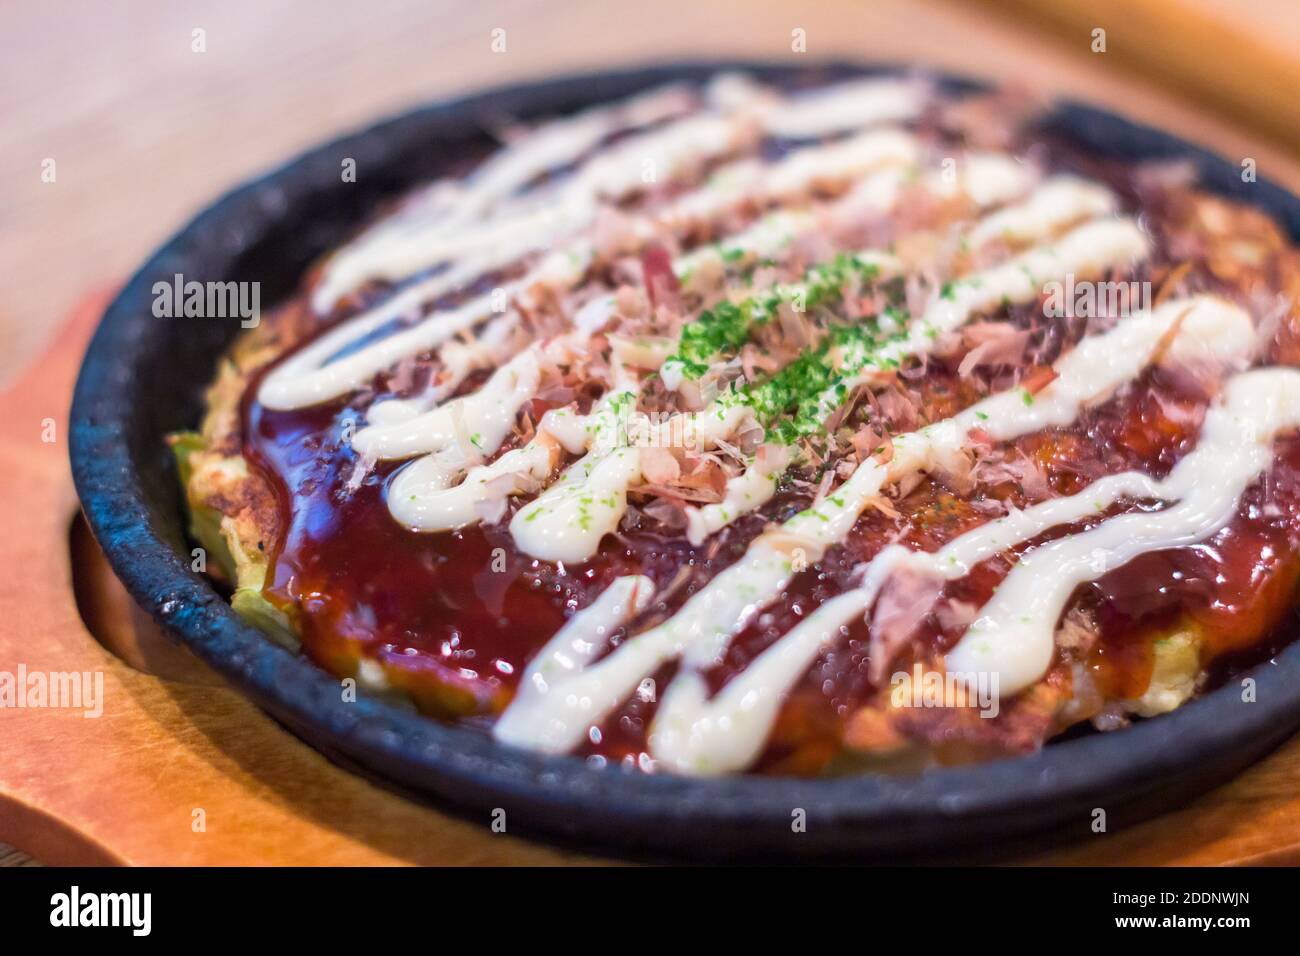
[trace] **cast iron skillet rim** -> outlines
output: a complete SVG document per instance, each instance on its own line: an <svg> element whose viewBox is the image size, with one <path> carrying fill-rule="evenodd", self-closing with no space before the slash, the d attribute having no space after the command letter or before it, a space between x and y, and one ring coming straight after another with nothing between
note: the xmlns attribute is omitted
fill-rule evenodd
<svg viewBox="0 0 1300 956"><path fill-rule="evenodd" d="M461 115L471 122L498 97L546 102L599 82L629 89L671 79L696 79L727 68L777 75L804 71L788 64L719 61L580 75L518 85L421 108L307 152L217 201L181 230L145 264L108 309L83 362L70 418L73 474L89 523L126 588L164 627L263 707L321 747L382 768L384 777L461 802L482 804L491 793L520 797L540 808L539 825L552 830L574 829L556 821L556 814L604 816L596 826L609 840L622 840L617 828L665 821L751 825L788 831L792 806L824 819L856 826L904 821L980 820L989 814L1050 815L1054 805L1106 794L1138 794L1160 787L1163 776L1186 774L1198 759L1214 761L1251 739L1276 741L1300 719L1300 645L1290 644L1272 662L1255 669L1259 703L1242 708L1231 685L1164 716L1117 733L1061 742L1031 756L901 778L872 776L809 780L738 777L710 780L593 769L574 757L549 757L505 747L474 731L443 725L372 699L342 704L336 680L243 623L204 579L191 571L153 527L139 473L124 440L135 398L133 324L153 277L183 270L177 264L232 225L264 230L283 210L262 200L271 185L293 198L325 187L309 175L312 166L328 165L329 176L337 176L336 156L375 137ZM891 65L834 63L812 68L830 74L895 71ZM1161 133L1163 144L1205 160L1206 152ZM1113 115L1067 101L1060 108L1113 121ZM1292 199L1261 181L1275 202ZM949 78L952 85L966 89L980 84ZM691 840L707 841L707 828Z"/></svg>

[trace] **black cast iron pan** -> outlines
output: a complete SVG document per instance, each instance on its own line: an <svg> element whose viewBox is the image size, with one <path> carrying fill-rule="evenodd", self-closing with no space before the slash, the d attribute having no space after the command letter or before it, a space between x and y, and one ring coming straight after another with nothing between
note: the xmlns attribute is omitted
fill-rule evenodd
<svg viewBox="0 0 1300 956"><path fill-rule="evenodd" d="M564 78L501 89L416 110L318 148L222 198L187 225L139 270L106 312L83 362L71 414L71 460L86 516L109 561L134 598L170 633L297 735L339 762L413 795L438 801L487 823L494 808L505 808L510 827L605 850L663 857L897 859L994 857L1025 844L1090 836L1098 808L1106 811L1108 829L1157 813L1223 781L1272 749L1300 726L1300 642L1250 672L1257 685L1253 704L1232 683L1172 713L1117 732L1059 741L1032 756L900 777L694 779L591 768L578 758L541 756L504 747L478 731L439 724L376 700L343 703L337 680L244 624L205 578L191 570L181 502L164 435L196 423L217 358L239 331L238 320L158 319L152 314L153 284L180 273L188 279L261 281L263 308L294 289L308 263L343 239L382 199L489 150L496 121L567 112L672 80L701 80L721 69L740 68L774 81L829 79L882 69L837 63L810 68L729 62L684 64ZM1173 137L1088 106L1063 102L1043 122L1048 132L1115 159L1183 158L1196 164L1204 187L1264 208L1300 240L1300 200L1264 181L1243 184L1239 166ZM357 182L342 182L341 162L356 160ZM946 78L950 88L971 89L970 81ZM804 830L792 825L803 810Z"/></svg>

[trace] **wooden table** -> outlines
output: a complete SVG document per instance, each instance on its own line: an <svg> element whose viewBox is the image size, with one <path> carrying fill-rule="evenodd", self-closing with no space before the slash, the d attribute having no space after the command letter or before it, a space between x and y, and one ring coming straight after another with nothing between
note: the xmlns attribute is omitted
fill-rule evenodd
<svg viewBox="0 0 1300 956"><path fill-rule="evenodd" d="M120 279L187 218L225 189L324 138L433 97L527 76L675 57L766 57L792 60L791 31L806 31L808 58L847 57L927 63L1084 96L1206 142L1232 157L1257 158L1260 175L1300 185L1298 121L1282 131L1242 129L1241 119L1295 116L1300 78L1300 19L1293 0L1012 0L971 4L938 0L607 0L454 2L450 0L368 0L364 3L300 0L207 2L203 0L46 0L0 5L0 363L0 379L13 375L91 285ZM1025 8L1056 11L1055 34L1042 33ZM1107 29L1107 53L1090 53L1091 28ZM490 30L506 29L506 53L490 52ZM1207 87L1214 91L1223 120L1199 104ZM195 29L205 30L206 53L191 52ZM42 182L44 160L54 159L55 182ZM1170 84L1201 99L1170 96Z"/></svg>
<svg viewBox="0 0 1300 956"><path fill-rule="evenodd" d="M921 62L1091 99L1258 163L1260 174L1300 189L1295 126L1277 125L1294 103L1297 19L1289 0L1256 2L1234 19L1232 0L1063 0L1045 17L1036 4L823 0L816 4L762 0L604 0L559 4L515 0L470 4L433 0L371 0L365 4L149 2L52 2L0 6L0 377L15 377L89 289L115 282L202 205L230 186L323 138L432 97L534 75L676 57L766 57L792 60L791 31L806 31L808 58L848 57ZM93 306L0 402L0 456L8 467L0 514L6 531L0 578L0 668L21 657L34 667L93 663L106 671L119 705L104 721L33 721L0 712L6 776L0 783L0 835L50 862L556 862L573 856L515 838L484 836L483 828L403 801L330 766L182 655L142 639L129 607L104 578L81 601L103 622L97 645L77 617L67 545L75 501L68 482L64 423L67 393ZM1230 785L1158 821L1034 861L1111 863L1300 862L1300 742L1294 742ZM187 832L187 814L201 803L215 822L202 840ZM1091 23L1107 29L1108 53L1091 53ZM497 26L507 30L507 52L492 54L488 36ZM39 443L42 420L60 422L54 445ZM66 758L60 774L38 764L54 751ZM206 52L192 52L195 29L203 29ZM55 181L42 182L45 159L54 159ZM1245 71L1245 86L1216 79ZM1232 107L1254 94L1256 109Z"/></svg>

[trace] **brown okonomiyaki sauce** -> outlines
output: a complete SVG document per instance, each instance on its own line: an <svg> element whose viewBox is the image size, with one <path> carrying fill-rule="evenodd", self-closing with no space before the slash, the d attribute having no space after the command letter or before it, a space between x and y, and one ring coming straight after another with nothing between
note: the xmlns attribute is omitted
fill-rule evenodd
<svg viewBox="0 0 1300 956"><path fill-rule="evenodd" d="M291 613L310 658L338 675L353 675L362 655L382 664L388 681L430 715L484 723L508 704L524 666L573 612L587 605L618 576L640 572L655 581L657 600L629 628L634 632L665 618L734 560L768 523L781 521L808 505L808 494L789 490L695 549L678 537L633 529L607 538L593 560L560 567L518 553L507 529L509 514L496 524L433 534L405 530L390 516L383 495L394 465L375 468L354 491L347 488L356 457L341 437L357 403L338 402L295 411L268 411L255 400L256 380L245 398L245 455L276 487L283 528L265 595ZM1072 603L1093 609L1101 636L1087 663L1104 692L1139 697L1150 678L1152 639L1185 614L1205 627L1204 662L1230 657L1237 668L1256 662L1276 624L1290 606L1300 567L1300 439L1280 441L1274 467L1242 497L1237 516L1221 532L1194 546L1149 553L1079 589ZM1027 436L1013 444L1042 465L1053 494L1072 494L1103 474L1136 468L1161 477L1193 446L1208 397L1194 383L1157 369L1069 426ZM707 677L715 691L820 603L853 586L852 569L894 541L931 551L985 520L975 505L984 495L1022 506L1037 501L1015 482L981 487L970 500L929 478L895 504L897 518L868 509L844 544L794 579L780 600L757 615ZM758 770L814 773L839 750L846 717L883 690L868 679L867 626L858 620L822 655L790 694ZM581 752L611 761L641 762L655 703L634 697L591 733ZM980 605L1011 567L999 556L945 587L942 598ZM950 647L960 635L930 614L894 667ZM1007 732L1000 744L1014 749L1018 738L1014 699L991 724ZM960 387L952 373L934 368L924 381L931 394ZM1024 547L1089 527L1083 523L1056 529ZM676 665L665 665L653 678L664 688ZM1129 502L1096 519L1145 505ZM935 400L935 418L950 412Z"/></svg>
<svg viewBox="0 0 1300 956"><path fill-rule="evenodd" d="M275 489L281 518L264 595L291 616L309 657L336 675L353 676L362 658L381 664L387 681L429 715L485 727L507 706L527 664L564 622L623 574L646 574L657 587L650 607L613 636L610 647L675 613L772 523L782 522L811 503L808 486L786 483L762 510L737 520L697 548L652 524L606 536L596 556L580 564L558 565L530 558L515 547L507 526L519 499L495 522L442 533L409 532L392 518L385 499L389 478L403 463L381 464L349 488L358 461L345 437L370 401L384 397L381 379L365 394L299 410L270 411L255 399L265 369L249 385L242 404L244 455ZM1214 684L1266 658L1284 641L1279 626L1292 606L1300 571L1300 438L1279 440L1273 466L1245 492L1229 525L1200 544L1146 554L1078 589L1065 614L1081 609L1096 623L1098 638L1084 663L1103 696L1140 697L1151 678L1154 645L1182 621L1198 624L1204 639L1200 660ZM1068 425L1029 435L1009 444L1037 465L1047 487L1030 487L1013 479L961 489L943 477L926 478L892 504L895 514L868 508L843 544L794 578L779 600L756 614L705 678L715 692L822 603L856 585L853 570L895 541L930 552L990 518L989 498L1020 508L1051 496L1075 494L1099 477L1133 468L1161 478L1194 446L1215 385L1156 367ZM881 677L872 678L867 624L856 620L823 652L788 695L755 772L812 774L823 771L842 749L847 722L857 710L889 691L889 675L952 648L965 626L939 613L942 606L982 606L1011 568L1014 554L984 561L967 577L945 584L935 611L924 618ZM1080 168L1108 182L1131 205L1141 201L1144 222L1157 239L1157 252L1136 276L1157 290L1178 264L1167 256L1170 209L1115 166L1099 167L1051 146L1053 168ZM594 760L644 767L655 698L635 694L591 733L578 752ZM1002 703L1002 713L979 728L992 753L1032 749L1054 730L1049 717L1024 700L1030 692ZM931 360L923 376L908 383L922 392L925 420L941 420L984 396L944 360ZM1041 302L1011 308L1012 320L1034 329L1037 360L1049 364L1088 330L1064 320L1044 323ZM1150 502L1125 501L1087 521L1059 527L1015 550L1080 531L1118 513L1157 506ZM1242 292L1198 266L1190 286L1240 298ZM947 734L942 723L910 728L918 737L941 744ZM677 667L667 663L650 678L661 690ZM918 710L907 719L942 721L944 716ZM548 406L534 400L529 415L536 422ZM1054 666L1049 682L1067 671Z"/></svg>

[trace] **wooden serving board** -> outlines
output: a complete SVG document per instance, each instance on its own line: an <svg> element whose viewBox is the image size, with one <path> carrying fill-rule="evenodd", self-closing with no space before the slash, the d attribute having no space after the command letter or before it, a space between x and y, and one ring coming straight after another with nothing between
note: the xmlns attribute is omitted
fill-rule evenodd
<svg viewBox="0 0 1300 956"><path fill-rule="evenodd" d="M336 767L275 723L184 650L158 633L114 579L79 517L67 461L67 415L70 393L84 345L107 295L86 301L52 347L0 401L0 672L90 672L103 678L102 716L57 709L0 709L0 842L11 843L45 863L173 865L567 864L592 859L511 834L493 834L486 808L481 818L455 816L409 801ZM1161 819L1025 860L1029 863L1112 864L1300 863L1300 741L1299 737L1231 783Z"/></svg>
<svg viewBox="0 0 1300 956"><path fill-rule="evenodd" d="M218 194L310 146L421 102L528 78L689 58L760 58L797 63L834 58L916 64L1021 84L1039 92L1083 98L1209 145L1233 161L1255 158L1260 175L1300 190L1300 97L1300 21L1296 0L721 0L610 0L565 4L562 15L538 0L375 0L362 4L337 3L322 17L318 0L213 3L208 0L116 0L111 4L46 0L0 5L0 182L4 185L0 251L0 378L15 373L55 331L50 318L67 313L88 284L131 271L181 223ZM508 53L492 53L489 36L498 28L509 31ZM57 157L57 184L41 182L40 161ZM207 53L191 53L191 30L207 30ZM1091 34L1106 29L1107 53L1093 53ZM807 41L802 55L791 48L795 30Z"/></svg>
<svg viewBox="0 0 1300 956"><path fill-rule="evenodd" d="M48 864L210 864L557 864L577 857L490 830L487 812L478 822L441 814L395 796L335 766L285 731L184 650L158 634L113 578L78 515L69 472L66 423L70 392L85 343L104 301L104 296L82 308L51 349L0 401L0 670L103 673L103 714L94 719L72 710L0 709L0 838ZM42 441L48 418L55 421L54 442ZM79 612L77 599L99 638L91 635ZM201 811L205 830L195 832L196 811Z"/></svg>

